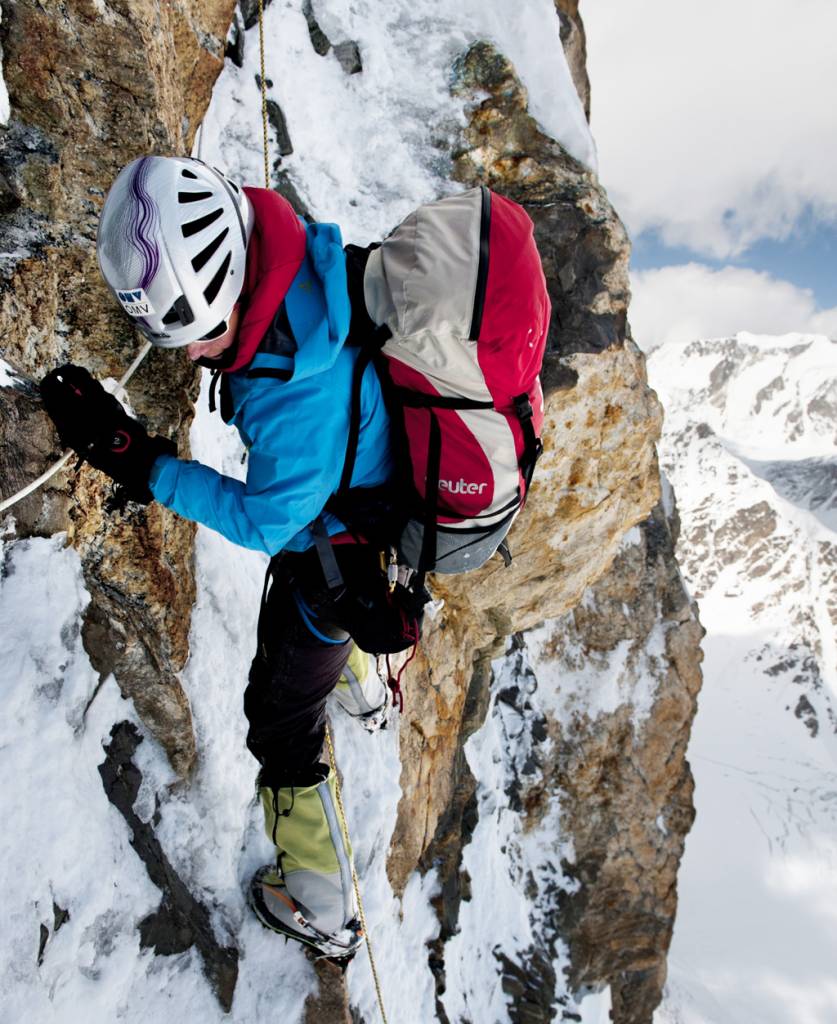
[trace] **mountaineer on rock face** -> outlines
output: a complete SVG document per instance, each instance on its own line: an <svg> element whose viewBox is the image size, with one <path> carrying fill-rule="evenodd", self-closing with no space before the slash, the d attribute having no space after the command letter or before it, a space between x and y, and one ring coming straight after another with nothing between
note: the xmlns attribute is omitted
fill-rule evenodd
<svg viewBox="0 0 837 1024"><path fill-rule="evenodd" d="M40 390L63 443L115 480L117 501L160 502L238 544L270 555L257 631L257 647L244 696L248 747L260 763L258 785L268 834L277 849L276 864L259 869L251 883L250 902L262 923L333 958L350 958L362 940L349 846L336 798L333 772L319 759L326 734L326 698L333 689L340 704L371 731L385 723L388 695L372 655L415 649L420 635L428 571L456 573L479 567L498 550L511 560L504 538L524 504L541 447L543 401L539 378L551 311L531 221L521 206L481 186L420 207L379 245L344 247L336 225L302 222L285 199L268 189L242 188L198 159L147 155L124 167L101 209L97 246L102 275L120 305L154 346L187 348L188 355L213 372L210 409L220 384L220 415L237 429L249 453L246 481L231 479L200 463L179 460L172 441L151 435L82 367L66 365L46 375Z"/></svg>
<svg viewBox="0 0 837 1024"><path fill-rule="evenodd" d="M371 657L353 645L323 581L311 523L328 534L345 577L380 574L378 549L369 544L352 544L343 524L323 508L340 483L350 416L348 400L358 348L345 345L351 318L340 230L330 224L303 225L284 198L268 190L240 187L195 159L153 157L138 159L123 169L109 192L101 215L97 243L102 274L123 307L156 346L187 347L188 356L224 373L221 411L238 429L250 455L246 484L199 463L178 460L172 441L150 436L83 368L66 366L52 372L42 384L43 398L64 442L111 476L135 502L155 499L186 517L211 527L233 542L272 555L258 627L258 648L244 696L249 748L260 763L259 784L267 831L277 850L277 866L262 869L254 879L250 899L264 924L335 956L349 955L361 940L351 878L350 855L340 829L329 770L319 759L324 740L326 696L338 685L340 704L369 724L383 722L388 694ZM375 369L369 366L361 384L361 420L352 486L369 488L387 484L393 471L388 419Z"/></svg>

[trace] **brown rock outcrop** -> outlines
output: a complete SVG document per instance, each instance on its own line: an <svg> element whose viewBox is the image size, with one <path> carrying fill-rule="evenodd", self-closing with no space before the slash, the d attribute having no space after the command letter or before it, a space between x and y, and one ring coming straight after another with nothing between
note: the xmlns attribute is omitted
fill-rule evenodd
<svg viewBox="0 0 837 1024"><path fill-rule="evenodd" d="M551 292L566 316L555 317L547 348L545 450L527 508L511 535L514 563L508 571L493 562L465 578L435 577L433 594L446 602L440 620L425 631L422 661L412 675L410 710L402 730L402 786L405 792L391 858L391 878L399 887L427 849L457 782L450 771L459 745L465 697L474 668L510 634L573 608L587 587L607 570L626 531L647 515L659 498L659 479L654 444L660 433L661 410L646 381L642 356L624 335L628 247L625 232L594 177L539 131L526 110L526 96L507 61L486 44L477 44L460 64L461 87L490 95L473 108L465 146L455 159L458 177L469 185L481 180L524 205L534 220ZM584 331L602 340L594 353ZM560 290L561 272L574 283Z"/></svg>
<svg viewBox="0 0 837 1024"><path fill-rule="evenodd" d="M586 65L587 55L586 34L579 10L579 0L555 0L555 6L561 21L560 35L563 48L575 86L582 103L588 122L590 118L590 83Z"/></svg>
<svg viewBox="0 0 837 1024"><path fill-rule="evenodd" d="M411 673L409 705L401 735L403 797L390 857L390 878L398 888L417 864L440 871L442 934L430 958L443 987L444 940L454 932L464 880L458 874L459 856L472 828L474 784L463 755L463 744L485 718L492 659L502 650L505 636L574 610L576 639L583 650L608 650L629 636L639 653L656 628L664 632L666 649L660 660L658 691L643 732L635 736L630 724L635 709L629 700L605 722L598 718L592 743L588 724L551 723L561 751L549 771L548 788L569 794L564 824L579 853L574 871L582 885L553 926L571 946L572 986L612 983L616 1020L624 1024L648 1021L660 997L674 914L676 870L691 821L691 778L684 755L699 682L699 626L681 585L664 516L656 506L661 489L654 445L661 426L661 409L645 378L644 360L627 333L629 243L622 226L595 178L539 130L526 111L526 95L508 62L487 44L476 44L458 64L458 91L478 95L455 165L457 177L468 185L483 182L523 204L532 217L555 311L545 366L546 403L545 450L527 508L512 533L513 566L507 570L493 563L465 579L434 578L434 596L445 599L445 608L426 632L420 667ZM526 965L505 964L510 993L525 993L526 1010L519 1020L550 1020L550 1003L532 995L543 978L536 950ZM642 521L641 542L616 555L626 531ZM656 823L662 813L668 830L664 839Z"/></svg>
<svg viewBox="0 0 837 1024"><path fill-rule="evenodd" d="M482 724L493 691L505 735L517 737L505 751L505 805L519 817L514 839L503 838L512 878L522 870L512 848L534 829L553 829L554 855L524 882L536 943L513 958L503 952L497 956L513 1024L549 1024L564 1006L572 1014L563 991L567 982L573 991L610 985L616 1024L650 1024L661 996L676 910L676 878L685 840L694 819L692 776L685 756L700 683L702 629L673 557L679 521L658 505L624 542L608 572L587 590L573 610L531 633L516 633L506 656L492 665L487 657L476 667L465 703L462 733L465 740ZM453 764L457 786L421 866L435 869L442 885L435 905L443 927L429 957L442 995L445 985L445 942L456 933L462 900L490 901L492 896L478 890L461 868L461 851L470 841L479 816L476 786L460 749ZM564 943L570 954L567 980L556 978L555 961ZM439 1020L447 1021L441 998L436 1006ZM573 857L558 862L569 841ZM492 940L502 947L502 922ZM560 805L557 829L554 807Z"/></svg>
<svg viewBox="0 0 837 1024"><path fill-rule="evenodd" d="M178 3L73 0L58 7L23 0L3 10L2 43L12 117L0 136L0 177L4 183L0 236L0 331L3 357L34 377L67 360L84 364L98 377L120 377L137 351L137 338L108 295L97 271L94 242L97 218L105 191L121 166L143 152L187 152L223 62L224 40L234 6L233 0L182 0ZM67 530L69 542L82 551L86 581L92 596L84 636L94 665L104 674L113 671L124 694L130 696L180 774L187 773L196 756L189 707L175 674L185 662L194 588L191 564L194 527L154 506L111 517L102 512L105 479L93 470L63 471L48 488L13 509L19 535ZM182 453L188 452L188 430L196 388L196 372L183 355L152 353L130 384L134 410L154 430L176 438ZM58 456L51 429L30 401L6 390L4 445L14 450L8 460L20 469L1 486L6 497Z"/></svg>
<svg viewBox="0 0 837 1024"><path fill-rule="evenodd" d="M611 984L614 1020L622 1024L648 1024L660 1000L676 910L676 877L686 838L694 818L692 777L685 755L701 682L701 626L679 574L674 554L676 535L659 505L640 527L638 541L622 549L607 575L593 586L583 602L553 628L556 667L573 669L580 650L589 674L591 703L597 700L596 686L608 685L608 671L601 680L596 667L608 667L619 649L624 660L619 679L626 698L617 710L593 716L581 708L566 721L549 723L556 749L549 788L562 794L562 827L572 836L576 861L564 868L582 885L564 900L555 926L571 949L571 986Z"/></svg>

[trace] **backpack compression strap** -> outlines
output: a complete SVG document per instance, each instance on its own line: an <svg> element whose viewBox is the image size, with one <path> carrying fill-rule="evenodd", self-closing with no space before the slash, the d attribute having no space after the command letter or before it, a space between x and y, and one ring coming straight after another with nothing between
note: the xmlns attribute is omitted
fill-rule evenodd
<svg viewBox="0 0 837 1024"><path fill-rule="evenodd" d="M536 464L543 452L543 442L535 433L533 418L534 412L528 394L525 392L513 398L515 412L523 430L525 447L520 464L525 483L524 501L528 494Z"/></svg>

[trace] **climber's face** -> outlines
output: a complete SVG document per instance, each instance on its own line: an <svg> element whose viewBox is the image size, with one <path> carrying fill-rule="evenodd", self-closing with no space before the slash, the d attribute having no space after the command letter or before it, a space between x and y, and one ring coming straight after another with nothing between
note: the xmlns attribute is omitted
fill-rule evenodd
<svg viewBox="0 0 837 1024"><path fill-rule="evenodd" d="M236 304L227 319L217 328L223 332L208 339L202 339L186 346L187 353L190 359L196 360L202 357L211 359L220 356L234 341L237 333L239 320L239 305Z"/></svg>

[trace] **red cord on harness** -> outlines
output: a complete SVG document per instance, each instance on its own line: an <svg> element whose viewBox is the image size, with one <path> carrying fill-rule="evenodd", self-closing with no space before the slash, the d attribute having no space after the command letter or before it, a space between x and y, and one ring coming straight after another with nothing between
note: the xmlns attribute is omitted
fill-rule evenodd
<svg viewBox="0 0 837 1024"><path fill-rule="evenodd" d="M388 676L387 683L393 695L393 705L397 707L400 713L404 710L404 698L400 683L404 672L417 653L419 642L418 628L417 623L408 624L405 617L404 622L404 632L406 637L412 641L412 649L404 663L398 671L397 676L393 676L390 664L390 655L386 655L386 664Z"/></svg>

